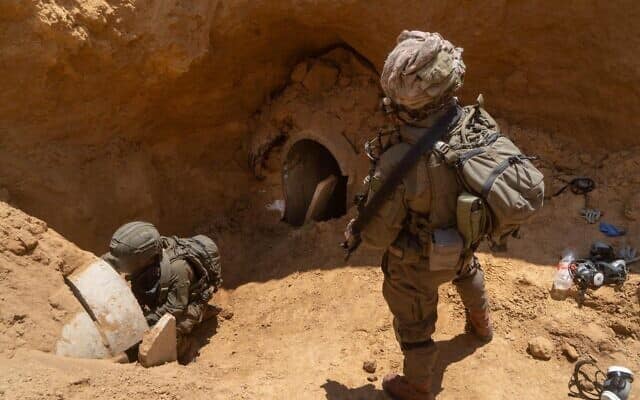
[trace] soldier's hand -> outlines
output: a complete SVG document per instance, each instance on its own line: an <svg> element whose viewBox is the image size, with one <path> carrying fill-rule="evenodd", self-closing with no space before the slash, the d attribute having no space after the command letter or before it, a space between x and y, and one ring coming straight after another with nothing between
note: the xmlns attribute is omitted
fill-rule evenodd
<svg viewBox="0 0 640 400"><path fill-rule="evenodd" d="M344 232L345 242L343 243L343 247L348 250L354 249L360 242L360 235L353 232L353 225L356 219L352 219L348 224Z"/></svg>

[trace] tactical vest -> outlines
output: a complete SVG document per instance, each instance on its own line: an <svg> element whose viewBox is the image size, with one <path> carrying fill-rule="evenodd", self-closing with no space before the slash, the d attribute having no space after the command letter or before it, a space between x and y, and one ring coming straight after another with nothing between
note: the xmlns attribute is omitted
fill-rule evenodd
<svg viewBox="0 0 640 400"><path fill-rule="evenodd" d="M424 231L432 231L436 229L452 228L456 226L456 207L457 197L462 189L457 179L456 172L447 165L441 154L434 152L429 152L423 156L416 166L404 179L405 193L409 214L406 224L407 229L414 235ZM418 129L408 125L404 125L399 128L401 140L411 143L409 138L414 138L416 133L411 131ZM420 127L420 131L425 130Z"/></svg>

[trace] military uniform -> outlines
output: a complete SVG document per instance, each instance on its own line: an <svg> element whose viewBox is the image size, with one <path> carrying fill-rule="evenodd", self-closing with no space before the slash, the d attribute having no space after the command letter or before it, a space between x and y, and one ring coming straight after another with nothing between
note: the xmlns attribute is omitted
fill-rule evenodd
<svg viewBox="0 0 640 400"><path fill-rule="evenodd" d="M131 288L142 308L149 326L155 325L164 314L169 313L175 317L176 323L179 355L184 354L188 348L186 337L204 319L216 313L205 313L214 307L208 308L208 302L220 283L220 267L217 247L211 239L201 235L189 239L163 238L152 224L140 221L134 221L121 226L113 235L110 245L110 251L102 257L131 280ZM200 257L206 257L205 263L211 270L201 271L201 275L196 274L188 259L206 269ZM198 246L195 253L190 252L191 246Z"/></svg>
<svg viewBox="0 0 640 400"><path fill-rule="evenodd" d="M436 354L436 348L431 338L434 331L437 318L438 288L443 282L453 281L466 308L471 312L488 309L484 283L484 276L475 257L470 254L457 264L432 266L429 257L430 235L435 229L455 228L457 197L462 190L457 180L455 171L445 163L437 153L432 152L423 156L404 178L402 182L361 233L363 241L370 246L386 250L381 264L384 274L383 295L394 317L394 330L404 355L404 374L410 382L425 382L431 377ZM423 132L449 109L444 109L412 125L404 125L399 128L400 142L390 147L381 155L369 184L369 199ZM449 107L458 107L458 113L464 112L456 103Z"/></svg>
<svg viewBox="0 0 640 400"><path fill-rule="evenodd" d="M202 321L204 304L199 302L190 302L191 286L196 282L193 269L186 260L176 259L170 262L168 254L164 254L159 264L151 267L142 272L139 276L132 278L132 289L136 297L145 310L145 316L149 325L154 325L164 314L169 313L175 317L178 335L189 334L197 324ZM171 250L164 250L165 253Z"/></svg>

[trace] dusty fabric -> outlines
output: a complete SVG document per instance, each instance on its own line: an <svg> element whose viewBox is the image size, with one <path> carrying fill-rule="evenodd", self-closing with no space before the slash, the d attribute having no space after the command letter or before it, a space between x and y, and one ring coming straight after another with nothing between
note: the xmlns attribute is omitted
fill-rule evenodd
<svg viewBox="0 0 640 400"><path fill-rule="evenodd" d="M432 152L424 156L405 176L394 192L380 208L361 233L363 242L369 246L380 249L386 249L394 242L403 228L414 229L414 234L419 234L417 227L423 225L432 228L446 228L455 227L456 220L457 197L461 189L458 184L455 171L446 164L440 155ZM429 125L425 123L418 129L407 125L400 127L400 134L403 141L390 147L382 154L370 179L368 198L372 198L374 193L381 187L383 181L387 178ZM414 227L406 227L408 222ZM431 123L436 121L432 118Z"/></svg>
<svg viewBox="0 0 640 400"><path fill-rule="evenodd" d="M463 48L457 48L438 34L418 31L404 31L399 35L396 46L388 56L385 62L381 78L381 85L386 95L396 103L415 110L428 106L438 105L447 100L463 83L465 67L462 57Z"/></svg>
<svg viewBox="0 0 640 400"><path fill-rule="evenodd" d="M453 281L466 308L471 310L486 309L488 305L484 282L484 275L476 259L461 271L430 271L428 258L420 257L409 260L387 253L383 256L382 267L384 274L383 295L394 317L393 321L394 331L405 356L403 374L413 382L419 382L429 378L436 358L436 347L430 343L437 322L438 287L445 282Z"/></svg>
<svg viewBox="0 0 640 400"><path fill-rule="evenodd" d="M404 358L403 363L403 374L409 382L413 383L422 384L429 386L433 378L433 371L438 355L438 351L437 347L433 342L429 345L413 349L403 351Z"/></svg>
<svg viewBox="0 0 640 400"><path fill-rule="evenodd" d="M193 269L186 261L178 259L170 261L168 255L164 253L160 266L161 271L158 284L159 288L158 299L156 307L152 308L146 316L150 325L154 324L167 312L172 314L176 319L178 331L180 331L181 322L186 318L190 299L190 287L194 282L195 278Z"/></svg>
<svg viewBox="0 0 640 400"><path fill-rule="evenodd" d="M466 309L472 312L484 311L488 309L489 305L488 298L485 287L484 276L484 272L481 268L475 256L470 264L470 268L468 272L464 273L453 281L459 295Z"/></svg>
<svg viewBox="0 0 640 400"><path fill-rule="evenodd" d="M203 319L204 311L206 304L200 303L190 303L185 311L182 315L179 322L177 324L177 330L180 334L185 335L191 333L195 327L201 323Z"/></svg>

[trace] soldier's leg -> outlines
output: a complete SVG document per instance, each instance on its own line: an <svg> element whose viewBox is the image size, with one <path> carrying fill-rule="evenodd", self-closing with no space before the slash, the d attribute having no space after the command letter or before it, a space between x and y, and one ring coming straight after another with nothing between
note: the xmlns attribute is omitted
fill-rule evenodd
<svg viewBox="0 0 640 400"><path fill-rule="evenodd" d="M491 341L493 333L489 313L489 304L484 281L484 273L475 255L469 264L453 282L459 294L467 312L468 328L481 339L485 341Z"/></svg>
<svg viewBox="0 0 640 400"><path fill-rule="evenodd" d="M394 317L393 321L396 337L400 344L404 357L404 365L403 372L407 380L414 384L429 386L437 353L436 347L431 337L435 330L435 325L437 318L437 306L438 298L437 285L433 286L429 285L427 267L405 263L397 257L387 253L383 258L382 267L384 274L383 295Z"/></svg>
<svg viewBox="0 0 640 400"><path fill-rule="evenodd" d="M177 350L179 359L180 359L187 355L191 347L191 340L189 335L198 324L202 321L203 317L204 305L199 303L190 303L185 311L176 323L177 333Z"/></svg>

